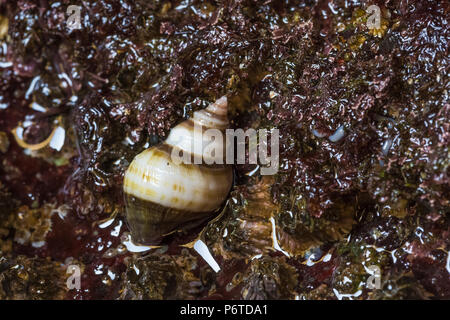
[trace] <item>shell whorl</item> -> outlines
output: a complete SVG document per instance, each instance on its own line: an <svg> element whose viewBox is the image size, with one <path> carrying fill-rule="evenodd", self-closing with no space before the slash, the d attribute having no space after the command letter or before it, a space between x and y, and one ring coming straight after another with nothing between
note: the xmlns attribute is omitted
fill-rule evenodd
<svg viewBox="0 0 450 320"><path fill-rule="evenodd" d="M172 148L175 148L175 152L181 151L193 156L202 157L209 157L204 153L205 147L214 148L220 150L222 155L225 155L226 146L224 139L219 139L212 141L208 135L203 133L206 131L213 134L215 129L222 138L226 135L222 134L229 125L227 114L228 108L227 99L225 95L215 102L211 104L205 109L194 112L193 117L179 124L172 129L168 137L164 142Z"/></svg>
<svg viewBox="0 0 450 320"><path fill-rule="evenodd" d="M223 140L206 141L203 135L196 135L208 129L215 129L223 133L229 124L227 116L227 97L222 97L205 109L194 112L193 117L180 123L171 130L169 136L163 143L145 150L136 156L125 173L124 184L124 190L127 209L127 218L132 237L140 243L149 244L155 239L188 221L205 216L219 208L226 198L231 188L232 180L232 166L221 164L215 164L174 162L173 157L174 150L185 152L191 157L199 150L194 147L200 145L202 154L205 145L224 148Z"/></svg>
<svg viewBox="0 0 450 320"><path fill-rule="evenodd" d="M200 125L205 127L218 129L221 130L225 130L229 125L227 114L228 110L228 106L227 97L223 96L213 103L209 105L206 109L194 112L193 121Z"/></svg>

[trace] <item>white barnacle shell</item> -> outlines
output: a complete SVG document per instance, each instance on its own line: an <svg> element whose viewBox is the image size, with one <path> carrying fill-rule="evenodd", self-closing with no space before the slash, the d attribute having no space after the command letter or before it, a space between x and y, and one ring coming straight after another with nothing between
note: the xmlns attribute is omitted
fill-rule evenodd
<svg viewBox="0 0 450 320"><path fill-rule="evenodd" d="M124 191L126 207L126 215L133 242L146 245L159 243L164 236L176 230L189 228L207 219L222 205L228 194L232 184L232 167L221 163L210 163L208 155L204 153L205 146L221 151L221 156L225 154L225 148L224 141L220 139L208 140L203 133L207 129L215 129L223 133L229 124L227 116L227 97L222 97L203 110L196 111L191 119L184 121L173 128L168 137L163 143L145 150L136 156L125 173L124 184ZM178 156L182 155L182 162Z"/></svg>

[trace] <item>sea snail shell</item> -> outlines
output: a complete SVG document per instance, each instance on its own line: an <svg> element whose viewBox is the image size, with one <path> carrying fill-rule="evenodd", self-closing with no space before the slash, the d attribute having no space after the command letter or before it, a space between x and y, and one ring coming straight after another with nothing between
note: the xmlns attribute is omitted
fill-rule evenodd
<svg viewBox="0 0 450 320"><path fill-rule="evenodd" d="M172 129L167 139L162 143L146 150L136 156L125 173L124 182L124 190L126 209L126 216L132 239L134 243L145 245L159 244L164 236L177 230L190 228L204 221L220 208L227 196L231 188L233 176L231 166L224 164L209 164L203 152L203 161L199 164L177 161L173 161L172 155L174 151L193 158L196 150L195 144L199 142L203 151L205 145L204 136L198 136L194 129L217 129L223 132L229 125L227 114L227 98L224 96L208 106L205 110L195 111L193 117L179 124ZM225 155L225 147L224 141L208 140L209 144L217 143Z"/></svg>

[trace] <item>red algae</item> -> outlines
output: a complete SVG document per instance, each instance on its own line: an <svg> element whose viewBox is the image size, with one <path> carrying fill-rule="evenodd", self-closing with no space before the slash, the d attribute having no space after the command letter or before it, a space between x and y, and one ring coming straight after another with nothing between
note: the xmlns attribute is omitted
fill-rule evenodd
<svg viewBox="0 0 450 320"><path fill-rule="evenodd" d="M82 10L81 30L68 28L65 1L0 1L0 239L0 299L450 299L449 133L450 113L446 80L449 69L448 46L448 3L433 1L375 1L382 15L380 28L370 29L367 25L369 1L269 1L262 4L252 1L193 1L186 7L183 1L74 1ZM221 214L193 230L170 234L159 247L137 252L130 245L122 192L123 174L134 156L165 139L171 128L222 95L228 95L232 128L280 129L280 171L269 179L261 176L255 165L235 165L235 185ZM20 147L11 131L23 126L21 139L28 144L43 142L57 125L64 129L63 146L59 151L48 144L36 151ZM221 270L216 273L191 246L199 238L206 244ZM67 287L69 265L80 269L81 288ZM381 282L375 289L367 285L373 272L379 272Z"/></svg>

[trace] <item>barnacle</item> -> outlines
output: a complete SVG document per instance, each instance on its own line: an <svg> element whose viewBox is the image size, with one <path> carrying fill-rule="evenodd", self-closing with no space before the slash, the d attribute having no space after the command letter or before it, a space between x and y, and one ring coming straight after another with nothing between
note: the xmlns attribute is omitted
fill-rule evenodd
<svg viewBox="0 0 450 320"><path fill-rule="evenodd" d="M289 253L293 255L301 255L311 248L330 241L337 241L342 239L350 232L352 227L356 222L356 208L354 203L342 201L338 201L319 218L313 216L307 209L305 205L305 201L303 195L297 195L288 199L288 201L283 201L283 208L277 217L278 225L277 232L280 246Z"/></svg>
<svg viewBox="0 0 450 320"><path fill-rule="evenodd" d="M129 260L128 266L122 288L120 290L121 294L119 299L136 299L140 300L145 299L193 299L204 290L202 283L192 272L196 267L196 261L185 248L185 252L176 259L174 259L167 255L161 255L151 254L144 257L137 257Z"/></svg>
<svg viewBox="0 0 450 320"><path fill-rule="evenodd" d="M65 272L64 268L59 263L50 261L49 259L35 258L30 258L23 256L19 256L15 258L10 258L0 257L0 299L13 300L32 299L36 300L63 299L66 293Z"/></svg>

